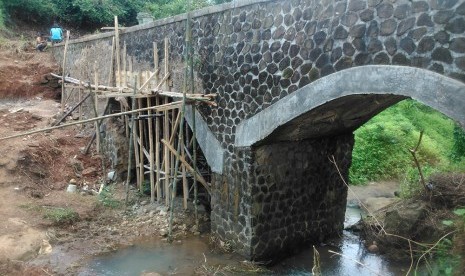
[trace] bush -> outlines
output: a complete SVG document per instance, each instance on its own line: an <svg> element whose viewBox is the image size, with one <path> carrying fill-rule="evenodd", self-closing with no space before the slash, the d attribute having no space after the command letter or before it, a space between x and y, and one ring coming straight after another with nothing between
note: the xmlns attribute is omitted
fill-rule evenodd
<svg viewBox="0 0 465 276"><path fill-rule="evenodd" d="M79 216L77 212L70 208L49 208L51 209L46 209L44 214L44 218L51 220L54 224L59 225L65 225L72 224L78 220L79 220Z"/></svg>
<svg viewBox="0 0 465 276"><path fill-rule="evenodd" d="M405 186L406 192L417 185L418 173L409 150L415 147L418 142L421 130L424 134L417 156L425 174L427 175L438 170L451 170L451 151L454 144L452 134L455 126L454 122L442 114L413 100L405 100L383 111L357 130L355 132L355 141L352 164L350 171L350 184L363 184L370 181L389 180L395 179L404 180L412 185Z"/></svg>

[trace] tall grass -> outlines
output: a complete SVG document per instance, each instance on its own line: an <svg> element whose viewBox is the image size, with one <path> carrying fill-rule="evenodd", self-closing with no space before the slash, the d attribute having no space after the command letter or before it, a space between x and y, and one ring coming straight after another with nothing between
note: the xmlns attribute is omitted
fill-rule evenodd
<svg viewBox="0 0 465 276"><path fill-rule="evenodd" d="M412 183L417 180L416 170L409 149L415 148L421 131L425 132L417 155L426 175L430 174L439 170L465 169L463 162L455 165L451 158L454 145L454 128L456 124L449 118L429 107L412 100L405 100L380 113L364 125L355 131L355 144L353 152L353 161L350 171L350 183L355 184L363 184L370 181L389 180L395 179Z"/></svg>

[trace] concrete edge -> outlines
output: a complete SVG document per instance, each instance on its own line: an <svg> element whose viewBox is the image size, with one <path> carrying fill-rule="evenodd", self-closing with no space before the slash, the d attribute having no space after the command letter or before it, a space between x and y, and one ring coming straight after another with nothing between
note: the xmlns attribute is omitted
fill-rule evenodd
<svg viewBox="0 0 465 276"><path fill-rule="evenodd" d="M313 109L326 103L341 97L358 94L390 94L410 97L439 111L459 123L465 128L465 84L459 81L425 69L402 66L378 65L371 65L367 66L355 67L331 74L301 88L250 118L241 122L236 128L235 147L242 147L251 146L267 137L280 126Z"/></svg>
<svg viewBox="0 0 465 276"><path fill-rule="evenodd" d="M222 12L228 10L261 3L266 2L271 2L277 0L238 0L236 1L207 7L202 9L196 10L191 12L191 18L195 18L211 14ZM133 32L152 28L169 24L176 22L183 21L187 19L187 13L161 19L151 22L145 24L128 27L124 29L120 30L120 35ZM73 44L87 42L97 40L114 36L114 30L109 32L95 34L76 39L70 40L68 44ZM64 42L52 46L55 47L60 47L64 46Z"/></svg>
<svg viewBox="0 0 465 276"><path fill-rule="evenodd" d="M195 112L196 126L196 136L198 143L202 150L212 171L216 173L222 174L223 170L224 157L225 151L219 142L209 129L207 123L203 119L199 113L200 112ZM186 106L185 118L191 128L193 124L192 106Z"/></svg>

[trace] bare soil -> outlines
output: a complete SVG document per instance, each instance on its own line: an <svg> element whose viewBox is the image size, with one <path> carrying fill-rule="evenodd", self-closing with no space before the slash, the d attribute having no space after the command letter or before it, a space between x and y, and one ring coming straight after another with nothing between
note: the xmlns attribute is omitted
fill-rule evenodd
<svg viewBox="0 0 465 276"><path fill-rule="evenodd" d="M90 256L113 249L125 244L130 244L134 239L142 237L166 237L168 229L168 215L165 207L157 204L148 204L146 198L135 196L136 192L131 189L131 204L125 208L121 201L124 197L122 184L114 184L108 193L108 202L91 192L97 190L102 182L101 156L92 148L90 154L84 155L81 151L89 141L90 130L77 126L0 141L0 275L74 275ZM59 68L49 52L36 52L31 43L23 42L0 43L0 138L49 126L60 114L59 98L62 86L48 74L52 72L59 73ZM199 230L193 224L192 217L188 211L176 213L174 221L174 238L180 238L189 234L199 234ZM71 210L79 214L71 223L59 223L47 218L47 214L55 210ZM66 189L71 179L76 179L80 193L67 193ZM203 216L202 221L207 221L207 217Z"/></svg>

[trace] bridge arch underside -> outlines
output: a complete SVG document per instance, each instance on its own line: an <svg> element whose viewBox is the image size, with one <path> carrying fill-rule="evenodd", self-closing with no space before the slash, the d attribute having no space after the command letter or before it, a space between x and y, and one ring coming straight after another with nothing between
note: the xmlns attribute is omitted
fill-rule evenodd
<svg viewBox="0 0 465 276"><path fill-rule="evenodd" d="M346 205L347 189L341 178L347 179L354 144L353 131L386 108L404 99L413 98L440 111L463 125L465 121L465 84L426 70L393 66L370 66L350 69L330 75L304 87L240 124L236 132L236 145L233 157L229 159L222 174L214 177L212 224L212 231L221 238L230 241L237 251L255 260L274 260L300 249L303 245L325 241L342 233ZM333 157L341 174L329 158Z"/></svg>

